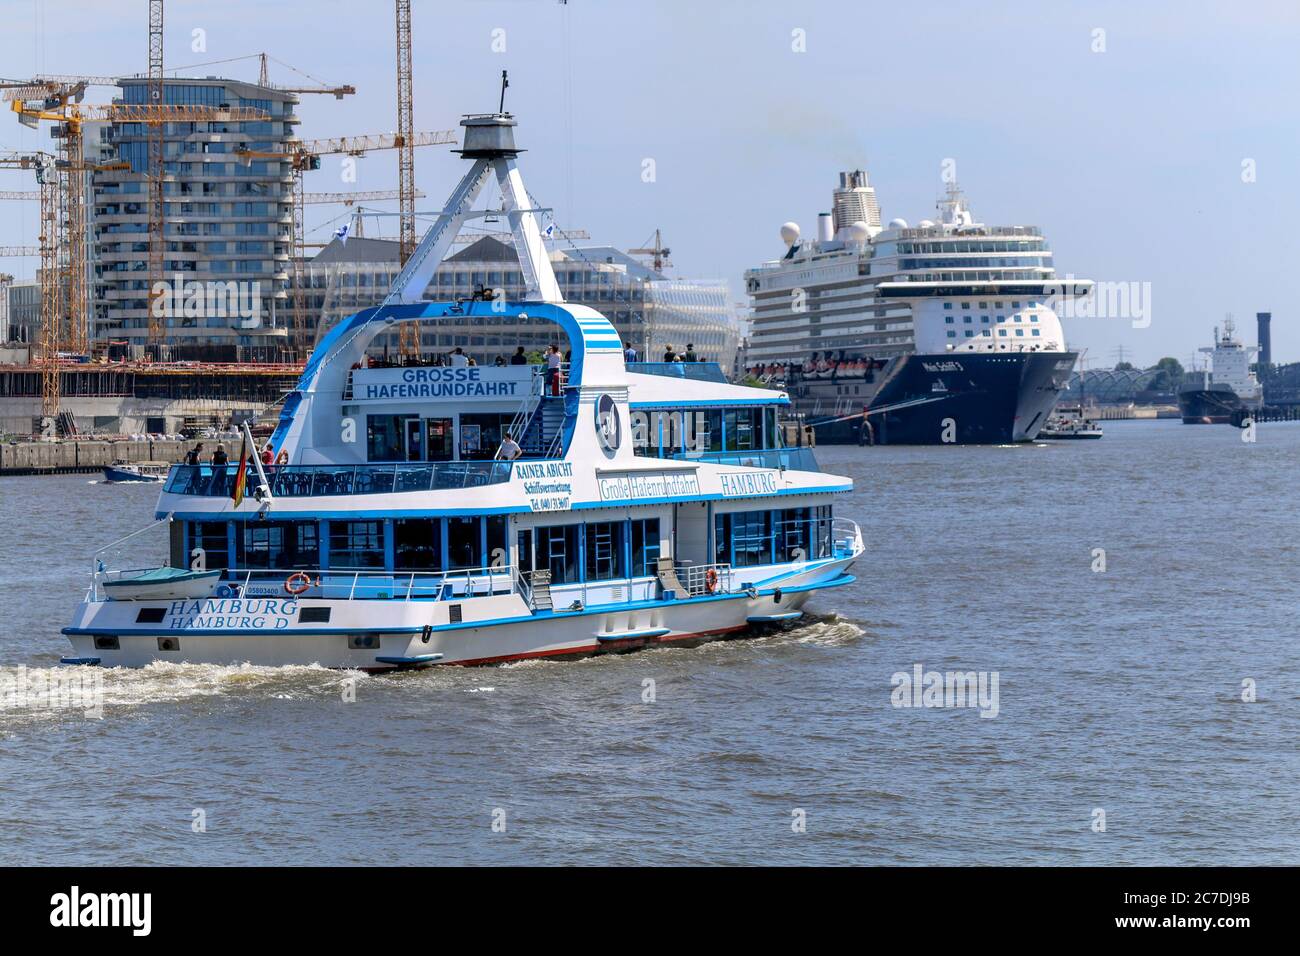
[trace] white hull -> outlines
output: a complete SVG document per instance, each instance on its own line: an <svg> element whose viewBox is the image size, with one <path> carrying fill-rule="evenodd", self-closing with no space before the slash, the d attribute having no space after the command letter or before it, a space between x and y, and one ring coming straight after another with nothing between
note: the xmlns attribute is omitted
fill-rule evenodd
<svg viewBox="0 0 1300 956"><path fill-rule="evenodd" d="M79 659L105 666L143 667L153 662L278 665L299 664L374 671L443 664L491 664L538 657L581 656L734 635L765 620L794 620L814 590L850 582L850 557L817 564L806 571L782 576L777 586L759 587L754 593L722 594L675 601L647 601L587 610L530 613L517 594L471 599L458 603L465 618L459 623L447 622L449 601L272 600L269 614L264 600L205 600L203 611L221 612L199 617L205 627L175 627L192 617L177 616L153 626L137 623L139 602L84 603L71 627L65 629ZM331 623L319 626L294 623L304 607L331 607ZM374 641L373 646L355 646L359 641Z"/></svg>

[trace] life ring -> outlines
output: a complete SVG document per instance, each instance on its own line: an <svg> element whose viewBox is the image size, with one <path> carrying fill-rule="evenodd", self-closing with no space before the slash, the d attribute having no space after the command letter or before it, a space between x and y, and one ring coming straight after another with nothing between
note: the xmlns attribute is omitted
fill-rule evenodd
<svg viewBox="0 0 1300 956"><path fill-rule="evenodd" d="M712 594L716 592L718 586L719 578L718 572L714 567L709 567L705 574L705 582L708 593Z"/></svg>
<svg viewBox="0 0 1300 956"><path fill-rule="evenodd" d="M310 577L304 571L299 571L289 576L284 583L284 590L291 595L298 595L303 593L309 589L311 585Z"/></svg>

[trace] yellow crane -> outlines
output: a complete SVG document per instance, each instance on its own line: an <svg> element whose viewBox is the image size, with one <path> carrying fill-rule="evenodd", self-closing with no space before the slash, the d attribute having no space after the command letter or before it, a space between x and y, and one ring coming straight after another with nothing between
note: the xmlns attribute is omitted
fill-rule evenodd
<svg viewBox="0 0 1300 956"><path fill-rule="evenodd" d="M412 21L410 0L395 0L397 84L396 84L399 209L399 269L404 266L417 247L415 212L414 158L412 137L413 125ZM420 347L418 323L401 323L399 335L399 348L404 355L419 355Z"/></svg>

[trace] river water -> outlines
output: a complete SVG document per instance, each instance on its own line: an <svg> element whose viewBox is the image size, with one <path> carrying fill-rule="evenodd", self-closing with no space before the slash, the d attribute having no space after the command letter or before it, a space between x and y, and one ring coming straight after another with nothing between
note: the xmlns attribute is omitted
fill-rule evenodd
<svg viewBox="0 0 1300 956"><path fill-rule="evenodd" d="M861 523L870 547L854 584L815 596L799 625L754 639L572 662L540 662L373 677L317 669L160 665L137 671L104 671L100 717L34 694L69 647L59 633L87 578L91 550L150 522L157 488L95 484L88 476L0 479L0 693L24 680L28 693L0 695L0 864L542 863L1231 864L1300 863L1297 650L1300 424L1262 425L1253 444L1228 426L1108 422L1104 440L996 448L820 448L822 468L854 477L857 490L836 508ZM986 707L896 706L895 674L910 674L929 671L983 674ZM163 555L157 532L132 544L142 563Z"/></svg>

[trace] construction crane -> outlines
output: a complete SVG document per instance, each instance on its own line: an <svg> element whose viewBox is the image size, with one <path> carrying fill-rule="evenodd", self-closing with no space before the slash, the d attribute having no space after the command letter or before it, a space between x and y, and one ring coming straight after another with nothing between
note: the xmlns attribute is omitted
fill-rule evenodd
<svg viewBox="0 0 1300 956"><path fill-rule="evenodd" d="M364 191L324 193L303 193L303 204L331 204L335 203L351 206L357 202L390 200L398 198L399 194L397 190L380 190L376 191ZM422 198L426 195L421 191L417 191L417 198ZM28 194L21 194L24 198L28 198ZM4 194L0 192L0 198L4 198ZM34 198L35 194L31 194L30 198Z"/></svg>
<svg viewBox="0 0 1300 956"><path fill-rule="evenodd" d="M35 257L41 255L41 251L40 247L32 246L0 246L0 258Z"/></svg>
<svg viewBox="0 0 1300 956"><path fill-rule="evenodd" d="M165 127L161 122L149 126L147 175L149 200L148 209L148 283L147 305L148 341L156 347L161 355L165 328L164 320L155 305L162 281L165 246L164 161ZM165 106L163 25L164 19L163 0L149 0L148 53L148 103L156 109Z"/></svg>
<svg viewBox="0 0 1300 956"><path fill-rule="evenodd" d="M62 179L58 196L63 208L55 217L56 248L66 265L68 292L64 302L69 318L69 348L82 353L88 350L90 309L88 291L89 253L86 237L86 172L130 168L126 162L95 164L85 162L83 126L88 123L137 123L148 126L152 134L168 123L219 121L242 122L269 119L267 111L245 107L213 107L185 105L138 105L122 104L88 105L73 101L81 92L80 84L59 89L35 101L26 98L28 88L11 89L4 94L21 123L34 128L41 120L56 123L53 132L60 144L56 166ZM165 332L164 318L154 302L161 279L161 259L157 262L158 272L154 273L154 250L164 249L152 232L163 211L161 200L156 209L150 205L150 279L148 289L148 340L156 346L161 345ZM151 190L161 183L151 167L149 173Z"/></svg>
<svg viewBox="0 0 1300 956"><path fill-rule="evenodd" d="M40 247L0 247L0 256L39 256L41 264L38 273L41 294L40 309L41 333L40 364L42 372L42 414L47 417L57 416L61 399L58 355L62 334L63 314L62 303L63 283L58 264L59 253L58 234L60 179L55 167L56 157L42 151L24 154L13 153L0 155L0 167L34 170L40 190Z"/></svg>
<svg viewBox="0 0 1300 956"><path fill-rule="evenodd" d="M39 199L39 192L35 191L0 191L0 200L27 200L34 201Z"/></svg>
<svg viewBox="0 0 1300 956"><path fill-rule="evenodd" d="M349 84L334 86L321 85L316 87L296 87L272 86L269 81L268 60L275 60L268 54L264 52L258 55L260 62L259 77L258 84L263 87L272 88L282 92L298 94L331 94L340 100L346 95L352 95L356 93L355 87ZM277 59L276 62L296 71L301 72Z"/></svg>
<svg viewBox="0 0 1300 956"><path fill-rule="evenodd" d="M455 144L459 140L453 129L433 132L422 131L404 137L397 134L382 134L318 139L285 143L284 151L272 152L237 149L234 154L241 162L250 163L255 159L264 159L289 161L293 174L293 248L292 252L293 282L291 305L291 344L299 342L304 335L305 309L301 301L302 267L305 256L305 244L303 211L306 204L302 173L320 168L320 157L324 155L343 155L362 156L370 151L400 148L404 143L411 147Z"/></svg>
<svg viewBox="0 0 1300 956"><path fill-rule="evenodd" d="M670 249L663 246L659 229L655 229L653 246L628 249L628 253L632 255L644 255L652 257L653 268L655 272L662 272L664 267L673 265L668 257L671 253Z"/></svg>
<svg viewBox="0 0 1300 956"><path fill-rule="evenodd" d="M417 247L414 186L413 115L412 28L410 0L395 0L396 34L397 82L396 91L397 113L399 213L399 271L405 264ZM402 354L418 355L420 350L419 323L401 323L399 335L399 347Z"/></svg>

